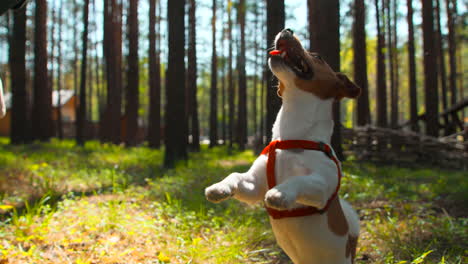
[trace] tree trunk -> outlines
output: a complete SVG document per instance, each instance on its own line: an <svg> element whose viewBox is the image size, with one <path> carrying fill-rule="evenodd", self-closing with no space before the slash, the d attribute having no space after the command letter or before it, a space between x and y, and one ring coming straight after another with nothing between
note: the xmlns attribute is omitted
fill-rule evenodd
<svg viewBox="0 0 468 264"><path fill-rule="evenodd" d="M340 32L339 28L340 24L340 17L339 12L340 8L339 4L339 0L308 0L309 14L309 22L310 44L311 50L318 52L330 66L336 72L340 71ZM333 117L335 124L331 142L337 156L340 160L344 159L343 151L341 143L341 132L340 111L340 104L337 100L333 105Z"/></svg>
<svg viewBox="0 0 468 264"><path fill-rule="evenodd" d="M457 49L456 44L456 39L455 18L457 14L456 11L456 0L445 0L447 13L448 35L449 57L450 73L449 77L449 81L451 97L451 104L454 105L457 103L457 92L456 81L457 76L456 53Z"/></svg>
<svg viewBox="0 0 468 264"><path fill-rule="evenodd" d="M395 76L394 53L395 53L394 46L393 26L392 25L393 20L392 17L392 7L391 0L385 0L385 4L386 14L383 16L386 18L384 23L387 27L387 44L388 58L387 60L390 73L390 125L392 128L396 128L398 124L398 110L397 99L395 95L396 89Z"/></svg>
<svg viewBox="0 0 468 264"><path fill-rule="evenodd" d="M78 37L79 39L78 27L79 21L78 16L79 8L77 2L77 0L73 0L73 12L74 16L73 33L73 50L74 55L72 63L73 79L73 87L75 96L78 96L79 82L78 73L79 75L78 66L78 59L79 53L78 44L79 42ZM75 104L74 106L77 110L77 104L78 100L75 100Z"/></svg>
<svg viewBox="0 0 468 264"><path fill-rule="evenodd" d="M58 97L57 120L57 134L60 140L64 138L63 132L62 108L62 106L61 108L62 102L61 94L62 86L62 37L63 31L62 33L63 19L63 4L62 0L60 2L58 22L59 23L58 28L58 41L57 46L58 44L57 65L57 85Z"/></svg>
<svg viewBox="0 0 468 264"><path fill-rule="evenodd" d="M411 129L416 132L420 130L417 121L418 117L417 104L417 91L416 72L415 49L414 29L413 22L413 11L412 0L407 0L407 5L408 13L407 11L408 33L408 52L409 70L408 75L409 73L409 85L410 113Z"/></svg>
<svg viewBox="0 0 468 264"><path fill-rule="evenodd" d="M210 135L210 147L213 147L217 145L218 138L217 129L218 131L217 124L217 108L218 110L217 103L217 63L216 40L216 20L217 22L216 13L216 1L218 0L213 0L212 5L212 50L211 73L211 78L210 101L210 126L209 131Z"/></svg>
<svg viewBox="0 0 468 264"><path fill-rule="evenodd" d="M393 108L395 121L395 127L399 126L398 125L400 112L399 107L399 99L400 101L399 94L399 62L398 39L397 30L398 16L397 12L398 4L397 0L393 0L393 28L392 26L393 34L392 32L393 38L393 54L394 76L394 93L393 95L395 99L394 100L395 104Z"/></svg>
<svg viewBox="0 0 468 264"><path fill-rule="evenodd" d="M48 84L47 61L47 0L36 0L35 26L34 41L34 51L35 55L34 60L34 97L32 117L32 124L33 138L42 141L48 141L52 136L53 132L52 128L53 124L52 119L52 92Z"/></svg>
<svg viewBox="0 0 468 264"><path fill-rule="evenodd" d="M103 131L102 133L104 141L119 144L121 141L121 117L122 95L122 5L115 0L104 0L106 7L104 8L105 16L104 45L103 47L106 60L107 95L107 104L103 115L101 118L103 121L100 127Z"/></svg>
<svg viewBox="0 0 468 264"><path fill-rule="evenodd" d="M126 137L125 142L127 146L135 146L137 142L138 120L139 98L139 55L138 51L139 47L138 10L138 0L130 0L127 19L128 35L129 46L127 79L126 100Z"/></svg>
<svg viewBox="0 0 468 264"><path fill-rule="evenodd" d="M422 1L423 24L424 56L424 72L425 80L424 78L425 97L426 119L426 133L431 136L437 137L439 133L438 110L437 72L437 54L434 46L435 42L434 35L434 26L433 3L432 1Z"/></svg>
<svg viewBox="0 0 468 264"><path fill-rule="evenodd" d="M277 34L285 27L285 5L284 0L277 0L273 1L267 1L267 47L270 48ZM274 76L271 71L267 71L267 86L266 105L267 109L266 124L266 135L268 143L272 138L272 130L273 124L280 109L282 104L281 100L277 94L277 89L273 88L277 86L278 82Z"/></svg>
<svg viewBox="0 0 468 264"><path fill-rule="evenodd" d="M238 108L238 144L241 151L245 150L245 145L247 141L247 94L246 65L246 58L245 29L245 25L246 7L245 0L240 0L238 7L238 21L240 28L240 49L238 69L239 79L239 84L238 95L239 99Z"/></svg>
<svg viewBox="0 0 468 264"><path fill-rule="evenodd" d="M385 45L385 37L384 33L380 24L380 15L379 0L375 0L376 13L377 27L377 85L377 126L382 127L387 127L388 122L387 115L387 106L386 77L385 56L383 52Z"/></svg>
<svg viewBox="0 0 468 264"><path fill-rule="evenodd" d="M189 115L189 120L191 131L192 140L191 147L192 151L200 151L200 141L199 122L198 111L197 88L197 67L196 36L196 4L195 0L190 0L189 17L189 36L188 59L188 90L189 94L187 98L189 101L189 107L188 111Z"/></svg>
<svg viewBox="0 0 468 264"><path fill-rule="evenodd" d="M222 13L221 21L223 22L222 33L220 38L222 53L223 62L222 66L221 95L221 101L222 121L222 141L224 145L226 144L227 136L227 126L226 122L227 118L226 107L226 73L227 64L225 54L225 36L226 26L224 22L224 1L225 0L221 1L221 11L222 9L221 15Z"/></svg>
<svg viewBox="0 0 468 264"><path fill-rule="evenodd" d="M78 108L77 115L77 126L76 140L78 145L83 146L85 142L84 134L86 121L86 89L87 67L87 61L88 39L88 28L89 20L88 22L89 10L89 0L85 0L83 8L83 17L84 29L82 37L82 56L81 73L80 88Z"/></svg>
<svg viewBox="0 0 468 264"><path fill-rule="evenodd" d="M12 144L20 144L29 142L29 137L30 125L28 115L28 93L26 87L26 63L25 59L26 49L26 12L25 7L13 13L13 31L10 42L9 60L11 72L11 86L12 96L11 119L11 127L10 136Z"/></svg>
<svg viewBox="0 0 468 264"><path fill-rule="evenodd" d="M438 71L440 79L440 91L442 99L442 110L444 111L448 109L447 86L444 49L442 32L441 27L440 4L440 0L435 1L436 6L435 13L436 17L435 18L437 30L436 33L437 60L437 64L439 65ZM448 135L455 131L451 128L448 116L444 116L445 135Z"/></svg>
<svg viewBox="0 0 468 264"><path fill-rule="evenodd" d="M258 131L258 109L257 105L258 101L258 70L259 66L258 57L259 59L258 52L259 46L258 39L258 35L262 36L258 32L258 27L259 21L258 2L254 2L253 5L254 24L253 27L253 37L254 69L253 83L252 96L252 113L253 127L252 131L253 131L255 137L257 137Z"/></svg>
<svg viewBox="0 0 468 264"><path fill-rule="evenodd" d="M57 20L55 3L54 3L48 7L51 9L51 22L49 26L50 28L49 33L50 45L49 64L50 64L48 76L49 80L48 82L49 88L52 94L52 111L55 112L54 105L55 105L53 93L54 93L55 79L55 74L56 60L57 56L55 55L56 45L56 35L55 33L57 24ZM52 120L53 124L52 135L56 137L57 125L57 120ZM60 105L57 105L57 110L60 109ZM53 112L53 116L55 115Z"/></svg>
<svg viewBox="0 0 468 264"><path fill-rule="evenodd" d="M185 45L185 20L184 12L185 0L168 0L167 5L168 9L168 48L169 52L168 57L167 84L166 88L167 104L166 102L165 142L166 148L164 164L166 168L173 168L177 161L187 159L187 141L185 115L186 100L185 95L185 65L184 61Z"/></svg>
<svg viewBox="0 0 468 264"><path fill-rule="evenodd" d="M367 59L366 42L365 19L365 7L364 0L355 0L354 5L354 13L353 36L353 46L354 54L353 52L354 72L354 80L357 85L361 87L362 91L361 95L358 99L357 104L357 122L358 126L364 126L371 123L369 101L368 81L367 72Z"/></svg>
<svg viewBox="0 0 468 264"><path fill-rule="evenodd" d="M160 19L156 20L156 3L158 0L149 0L150 4L149 15L149 19L150 23L149 28L149 74L150 72L149 80L150 94L149 117L148 138L149 146L153 148L160 148L161 136L161 88L160 61L159 46L156 48L156 33L155 26L160 24ZM157 3L160 4L160 1Z"/></svg>
<svg viewBox="0 0 468 264"><path fill-rule="evenodd" d="M228 53L229 51L228 60L228 89L227 93L228 97L228 103L229 123L228 128L229 148L232 149L234 140L234 115L235 111L234 106L234 94L233 71L232 67L233 55L233 51L232 53L233 48L232 27L232 1L228 0L228 44Z"/></svg>

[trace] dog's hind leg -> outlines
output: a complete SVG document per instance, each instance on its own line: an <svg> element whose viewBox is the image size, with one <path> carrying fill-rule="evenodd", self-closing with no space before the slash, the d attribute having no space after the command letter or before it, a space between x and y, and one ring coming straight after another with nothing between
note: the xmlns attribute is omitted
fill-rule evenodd
<svg viewBox="0 0 468 264"><path fill-rule="evenodd" d="M267 158L265 155L261 155L247 172L243 173L232 173L222 181L211 186L205 189L205 195L208 200L212 202L220 202L233 197L238 200L251 204L261 201L267 189L266 176L266 166Z"/></svg>
<svg viewBox="0 0 468 264"><path fill-rule="evenodd" d="M359 236L360 227L359 224L359 217L355 210L354 210L348 202L343 199L340 199L340 203L342 207L345 216L349 225L350 229L349 228L350 235L357 237Z"/></svg>

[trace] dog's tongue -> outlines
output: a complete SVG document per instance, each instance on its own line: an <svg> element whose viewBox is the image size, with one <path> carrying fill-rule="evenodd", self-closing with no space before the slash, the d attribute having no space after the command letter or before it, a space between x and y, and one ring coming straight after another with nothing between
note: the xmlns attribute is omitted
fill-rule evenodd
<svg viewBox="0 0 468 264"><path fill-rule="evenodd" d="M273 50L268 54L273 55L279 55L283 53L283 51L281 50Z"/></svg>

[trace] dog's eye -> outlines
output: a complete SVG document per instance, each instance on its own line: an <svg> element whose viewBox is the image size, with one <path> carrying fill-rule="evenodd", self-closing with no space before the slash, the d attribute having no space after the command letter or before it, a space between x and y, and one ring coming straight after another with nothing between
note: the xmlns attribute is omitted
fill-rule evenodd
<svg viewBox="0 0 468 264"><path fill-rule="evenodd" d="M313 57L317 59L322 60L322 57L319 55L313 55Z"/></svg>

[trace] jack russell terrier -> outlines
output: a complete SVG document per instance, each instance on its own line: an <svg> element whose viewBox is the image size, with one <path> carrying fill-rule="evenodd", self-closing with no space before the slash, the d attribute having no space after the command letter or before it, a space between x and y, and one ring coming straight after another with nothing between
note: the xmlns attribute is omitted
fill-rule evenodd
<svg viewBox="0 0 468 264"><path fill-rule="evenodd" d="M270 222L278 243L295 264L335 264L354 263L359 232L359 217L348 203L338 197L341 177L341 167L330 144L334 123L332 117L332 105L334 100L339 100L344 97L357 98L362 90L352 82L343 74L334 72L326 62L316 53L310 53L303 48L299 40L290 29L285 29L278 34L275 41L275 50L270 52L269 67L279 80L278 94L282 97L283 103L273 127L273 140L257 159L246 173L232 173L222 181L206 188L205 193L207 199L212 202L221 202L231 197L250 204L263 201L270 216Z"/></svg>

